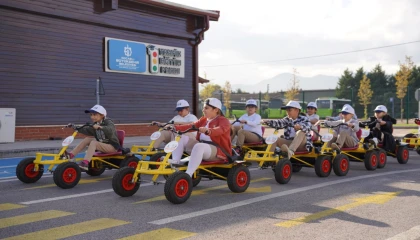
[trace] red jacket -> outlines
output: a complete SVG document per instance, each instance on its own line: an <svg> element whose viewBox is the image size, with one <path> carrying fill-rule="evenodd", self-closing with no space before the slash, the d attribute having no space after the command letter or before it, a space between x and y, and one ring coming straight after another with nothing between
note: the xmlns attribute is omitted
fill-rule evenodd
<svg viewBox="0 0 420 240"><path fill-rule="evenodd" d="M207 135L210 136L211 140L222 148L228 153L232 153L232 148L231 144L230 133L231 125L228 119L223 116L218 116L210 122L208 128L209 130ZM205 127L207 124L207 118L201 117L199 120L191 124L183 125L177 125L176 130L184 131L193 126L194 124L197 128L201 127ZM216 157L226 160L227 158L226 156L220 148L217 148L217 152ZM201 133L197 131L196 139L200 142L200 135Z"/></svg>

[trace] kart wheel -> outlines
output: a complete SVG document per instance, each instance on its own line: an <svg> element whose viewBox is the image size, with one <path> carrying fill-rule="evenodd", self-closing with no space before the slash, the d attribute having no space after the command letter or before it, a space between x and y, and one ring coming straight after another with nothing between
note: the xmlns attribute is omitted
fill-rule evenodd
<svg viewBox="0 0 420 240"><path fill-rule="evenodd" d="M200 182L202 178L201 176L196 175L196 177L193 177L192 180L193 187L196 187ZM198 172L197 173L198 175Z"/></svg>
<svg viewBox="0 0 420 240"><path fill-rule="evenodd" d="M136 168L139 161L140 161L139 158L138 158L134 156L129 156L127 157L121 161L120 166L120 168L127 167L134 168L134 169Z"/></svg>
<svg viewBox="0 0 420 240"><path fill-rule="evenodd" d="M179 204L183 203L188 200L191 194L192 190L192 185L193 185L191 177L186 173L181 171L177 171L179 172L175 172L169 176L165 184L164 189L165 196L168 201L174 204Z"/></svg>
<svg viewBox="0 0 420 240"><path fill-rule="evenodd" d="M387 162L387 154L385 150L381 149L379 149L378 152L378 158L379 160L377 169L378 168L384 168Z"/></svg>
<svg viewBox="0 0 420 240"><path fill-rule="evenodd" d="M398 146L397 153L397 157L398 163L402 164L406 164L408 162L409 158L409 152L407 147L405 146Z"/></svg>
<svg viewBox="0 0 420 240"><path fill-rule="evenodd" d="M331 166L331 159L329 156L324 155L324 156L318 156L315 162L315 172L318 177L327 177L330 175L332 167Z"/></svg>
<svg viewBox="0 0 420 240"><path fill-rule="evenodd" d="M133 176L135 172L135 169L130 167L125 167L118 169L114 175L112 181L112 186L115 193L122 197L128 197L134 195L138 190L140 186L140 182L133 183L132 180Z"/></svg>
<svg viewBox="0 0 420 240"><path fill-rule="evenodd" d="M292 172L296 173L301 171L302 167L301 165L293 165L292 168Z"/></svg>
<svg viewBox="0 0 420 240"><path fill-rule="evenodd" d="M420 148L419 146L416 150L416 151L420 156Z"/></svg>
<svg viewBox="0 0 420 240"><path fill-rule="evenodd" d="M44 166L40 164L38 166L38 171L34 171L35 164L32 162L36 159L33 157L29 157L31 158L26 158L20 161L16 168L16 175L19 180L24 183L34 183L38 181L42 176L44 171Z"/></svg>
<svg viewBox="0 0 420 240"><path fill-rule="evenodd" d="M72 162L67 162L59 164L53 173L53 178L54 182L57 186L61 188L66 189L72 188L77 185L80 180L81 176L81 172L79 167L76 163Z"/></svg>
<svg viewBox="0 0 420 240"><path fill-rule="evenodd" d="M94 167L91 166L91 163L89 163L88 170L86 173L91 176L99 176L107 169L103 166L102 162L97 161L95 162L94 163Z"/></svg>
<svg viewBox="0 0 420 240"><path fill-rule="evenodd" d="M275 169L275 177L276 181L280 184L286 184L290 181L292 173L292 164L290 160L286 159L282 159L278 161L278 162Z"/></svg>
<svg viewBox="0 0 420 240"><path fill-rule="evenodd" d="M366 152L364 160L365 168L370 171L376 170L376 169L378 165L379 159L378 155L376 151L369 151L367 152Z"/></svg>
<svg viewBox="0 0 420 240"><path fill-rule="evenodd" d="M152 162L162 162L164 157L168 154L164 152L160 152L158 153L157 153L151 156L149 161ZM154 165L150 164L149 167L149 168L154 170L159 168L159 165Z"/></svg>
<svg viewBox="0 0 420 240"><path fill-rule="evenodd" d="M349 159L346 155L342 154L338 154L334 159L333 163L333 167L334 173L338 176L346 176L349 170Z"/></svg>
<svg viewBox="0 0 420 240"><path fill-rule="evenodd" d="M232 192L239 193L246 191L249 185L250 181L250 173L248 168L242 165L236 165L229 170L227 178L227 183L229 188Z"/></svg>
<svg viewBox="0 0 420 240"><path fill-rule="evenodd" d="M403 138L403 139L406 138L417 138L416 134L410 133L408 134L406 134Z"/></svg>

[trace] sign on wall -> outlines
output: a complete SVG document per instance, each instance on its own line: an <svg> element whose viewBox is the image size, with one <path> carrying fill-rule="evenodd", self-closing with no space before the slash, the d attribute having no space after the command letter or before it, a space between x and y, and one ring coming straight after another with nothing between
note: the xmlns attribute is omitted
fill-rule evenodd
<svg viewBox="0 0 420 240"><path fill-rule="evenodd" d="M105 72L113 72L150 75L184 78L185 64L185 53L184 48L180 48L155 44L122 40L120 39L109 38L105 37Z"/></svg>

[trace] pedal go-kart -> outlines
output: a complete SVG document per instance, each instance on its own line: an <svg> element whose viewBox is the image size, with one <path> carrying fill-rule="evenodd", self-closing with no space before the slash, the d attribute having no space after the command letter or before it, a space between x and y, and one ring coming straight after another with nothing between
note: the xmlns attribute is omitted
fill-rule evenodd
<svg viewBox="0 0 420 240"><path fill-rule="evenodd" d="M242 161L203 161L193 176L193 185L190 185L188 180L189 176L185 172L187 168L189 157L181 160L182 165L171 164L169 159L173 151L178 147L178 143L182 135L190 131L199 131L193 127L185 131L177 131L173 130L176 134L175 140L170 142L166 145L164 150L166 154L162 161L139 161L136 168L120 168L114 175L112 182L113 189L115 193L122 197L128 197L134 195L139 189L141 182L151 182L145 180L141 179L141 175L152 175L151 183L159 184L158 176L167 176L164 188L164 193L167 200L172 203L179 204L186 202L190 197L193 187L198 185L202 178L226 180L230 191L237 193L244 192L248 188L250 181L250 173L246 163Z"/></svg>
<svg viewBox="0 0 420 240"><path fill-rule="evenodd" d="M385 150L382 143L378 143L378 145L372 147L372 143L370 148L376 149L378 152L378 160L379 158L378 168L381 168L385 166L387 160L386 156L391 156L395 158L397 158L398 163L402 164L406 164L408 162L409 158L409 153L410 141L405 141L395 140L396 147L394 152L388 151ZM368 126L374 122L367 121L366 121L358 123L361 127L365 127L364 131L367 131L367 135L369 132Z"/></svg>
<svg viewBox="0 0 420 240"><path fill-rule="evenodd" d="M74 133L62 142L62 147L58 154L40 153L36 153L36 157L32 157L26 158L19 162L16 168L16 175L19 180L24 183L35 183L41 178L44 172L44 166L49 164L48 171L52 173L54 182L59 187L65 189L72 188L77 185L81 177L81 170L75 161L83 160L83 158L76 158L69 162L69 157L66 151L77 135L80 129L87 126L93 126L88 123L84 125L76 127ZM93 157L86 172L89 176L99 176L107 169L126 167L134 168L137 166L138 158L131 156L126 157L121 151L113 153L106 153L96 152ZM122 147L123 145L125 132L121 130L117 130L118 138ZM64 127L74 127L70 124Z"/></svg>
<svg viewBox="0 0 420 240"><path fill-rule="evenodd" d="M413 149L419 154L420 154L420 134L415 134L411 133L410 134L406 134L402 140L401 141L408 144L407 147ZM419 124L419 130L420 128L420 119L415 119L414 121L418 126ZM420 133L420 129L419 131L419 133Z"/></svg>
<svg viewBox="0 0 420 240"><path fill-rule="evenodd" d="M159 128L159 130L152 133L150 137L151 141L149 145L148 146L140 145L133 145L131 148L130 155L137 155L141 156L140 160L146 160L146 157L155 155L156 153L163 152L163 149L156 149L153 147L156 140L161 136L161 132L167 125L175 123L172 121L162 125L157 125ZM150 124L153 125L155 124Z"/></svg>

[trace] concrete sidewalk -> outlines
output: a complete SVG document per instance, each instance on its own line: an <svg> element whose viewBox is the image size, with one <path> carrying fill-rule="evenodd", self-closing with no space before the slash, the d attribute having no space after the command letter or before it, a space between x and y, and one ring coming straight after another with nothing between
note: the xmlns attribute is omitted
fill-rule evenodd
<svg viewBox="0 0 420 240"><path fill-rule="evenodd" d="M3 158L21 157L30 156L34 156L36 152L54 153L58 153L61 147L62 140L39 140L37 141L26 141L0 144L0 159ZM139 136L135 137L126 137L124 140L124 148L131 148L132 145L148 145L150 142L150 136ZM403 129L399 128L394 130L394 137L399 138L405 137L404 136L409 133L417 133L417 129ZM83 139L75 139L69 148L70 150L74 148ZM264 137L267 137L273 133L274 129L267 128L265 131ZM328 130L326 128L321 129L321 133L322 133ZM280 130L279 135L283 134L283 130Z"/></svg>

